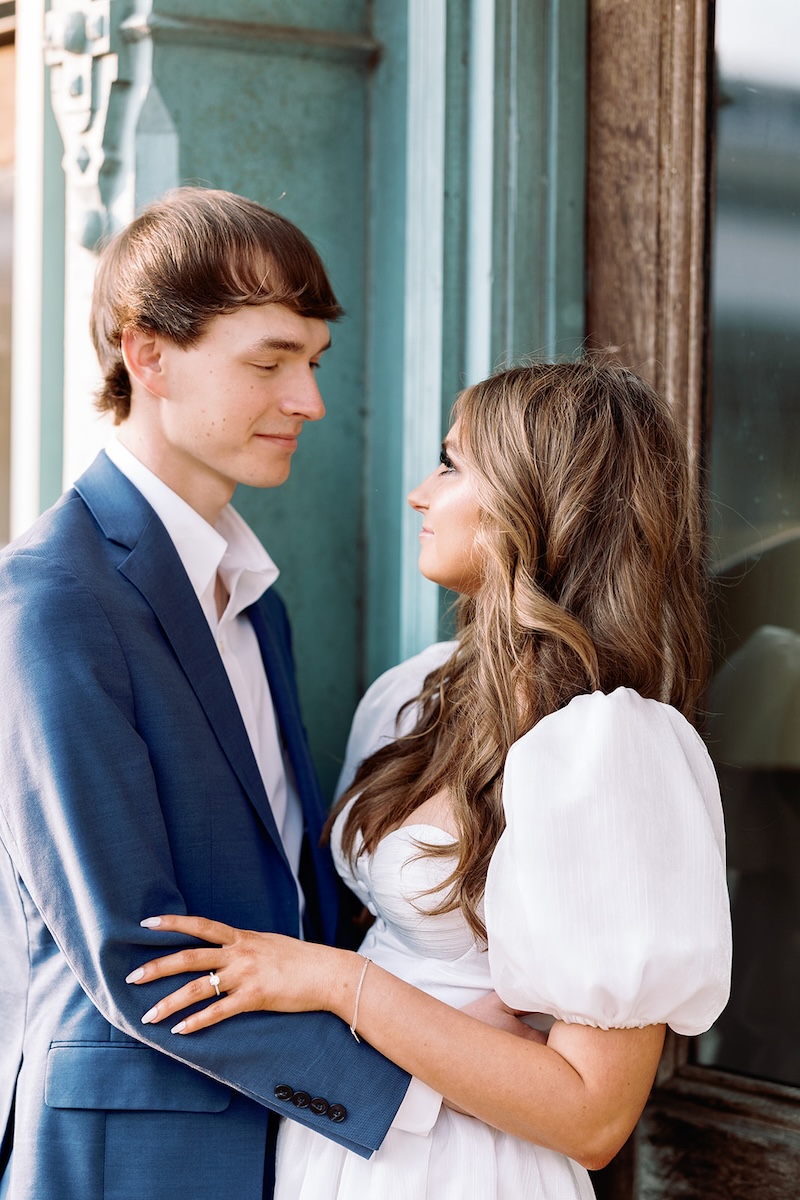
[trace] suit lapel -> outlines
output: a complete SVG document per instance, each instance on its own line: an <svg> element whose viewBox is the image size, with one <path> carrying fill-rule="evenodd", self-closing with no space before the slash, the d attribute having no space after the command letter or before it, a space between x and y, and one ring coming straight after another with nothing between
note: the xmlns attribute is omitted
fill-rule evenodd
<svg viewBox="0 0 800 1200"><path fill-rule="evenodd" d="M328 941L334 941L338 902L336 878L327 851L323 851L319 845L322 829L328 814L311 757L297 695L288 637L288 627L281 602L273 593L268 592L247 611L259 643L279 726L284 736L303 810L306 838L306 854L310 854L314 878L302 880L308 906L315 908L321 934ZM316 890L316 904L312 905L311 886Z"/></svg>
<svg viewBox="0 0 800 1200"><path fill-rule="evenodd" d="M287 865L286 855L239 710L204 614L172 542L158 517L133 484L102 453L75 486L107 537L130 550L117 569L136 587L153 611L213 729L222 750L252 804Z"/></svg>
<svg viewBox="0 0 800 1200"><path fill-rule="evenodd" d="M274 595L268 593L247 611L259 644L279 725L284 737L307 819L312 832L321 830L325 817L325 811L315 771L311 762L294 681L293 669L286 644L279 636L274 618L282 618L281 605Z"/></svg>

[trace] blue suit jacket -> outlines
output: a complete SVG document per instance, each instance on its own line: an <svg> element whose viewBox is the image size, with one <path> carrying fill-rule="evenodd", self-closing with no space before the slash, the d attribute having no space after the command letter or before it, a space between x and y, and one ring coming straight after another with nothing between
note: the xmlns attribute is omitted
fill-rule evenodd
<svg viewBox="0 0 800 1200"><path fill-rule="evenodd" d="M369 1047L355 1042L345 1024L329 1014L244 1014L200 1034L178 1038L165 1026L142 1026L140 1017L169 987L125 985L126 974L158 951L186 940L142 930L138 922L148 914L189 911L245 927L297 934L296 890L235 699L199 603L164 527L134 486L101 454L77 485L0 557L0 1129L15 1112L11 1200L187 1200L259 1198L271 1190L272 1109L286 1113L366 1156L379 1145L407 1087L408 1077ZM335 881L328 857L316 847L325 814L299 713L285 613L271 590L250 611L303 806L316 890L328 940L335 929ZM278 1085L345 1107L340 1121L275 1096Z"/></svg>

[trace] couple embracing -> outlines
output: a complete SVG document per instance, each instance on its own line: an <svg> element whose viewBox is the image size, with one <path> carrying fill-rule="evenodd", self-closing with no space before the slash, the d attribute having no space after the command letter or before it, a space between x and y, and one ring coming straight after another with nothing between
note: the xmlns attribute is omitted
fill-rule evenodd
<svg viewBox="0 0 800 1200"><path fill-rule="evenodd" d="M105 379L98 403L116 418L111 443L70 491L0 558L0 1118L5 1126L0 1175L3 1200L262 1200L575 1199L593 1196L587 1170L607 1162L633 1129L654 1078L666 1025L692 1035L713 1023L727 997L730 939L721 810L713 768L694 726L707 666L702 547L683 448L666 405L633 373L605 361L533 364L502 372L459 396L438 467L408 497L422 517L420 570L460 594L457 636L392 669L370 688L354 719L337 802L329 815L318 788L298 705L286 613L272 586L278 570L230 502L237 483L270 488L285 482L303 425L325 415L315 375L340 309L316 250L291 222L233 194L185 188L150 207L105 249L97 271L91 329ZM359 902L375 917L360 947L350 949L340 912Z"/></svg>

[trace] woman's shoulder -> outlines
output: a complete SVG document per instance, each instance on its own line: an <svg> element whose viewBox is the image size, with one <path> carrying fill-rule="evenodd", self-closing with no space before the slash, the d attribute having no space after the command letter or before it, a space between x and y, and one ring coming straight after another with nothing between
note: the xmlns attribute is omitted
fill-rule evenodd
<svg viewBox="0 0 800 1200"><path fill-rule="evenodd" d="M598 690L575 695L563 708L549 714L540 721L536 728L557 723L565 727L569 722L580 723L588 721L599 724L630 721L655 727L666 721L672 724L685 725L689 730L694 729L683 715L671 705L659 700L645 697L630 687L619 687L609 693Z"/></svg>
<svg viewBox="0 0 800 1200"><path fill-rule="evenodd" d="M725 839L717 775L706 746L697 731L678 710L658 700L646 698L630 688L620 688L610 693L595 692L574 697L564 708L545 717L511 747L505 766L504 808L510 822L526 804L534 780L539 814L552 810L561 821L573 809L582 830L592 827L587 818L592 811L600 822L608 822L610 812L632 829L641 826L645 834L651 826L651 807L657 796L660 812L668 822L686 818L687 809L709 823L715 841L721 848Z"/></svg>
<svg viewBox="0 0 800 1200"><path fill-rule="evenodd" d="M535 755L546 749L550 753L564 755L565 762L574 763L576 750L584 760L594 752L607 761L620 757L624 760L678 755L713 771L706 746L697 731L680 711L667 703L643 696L631 688L621 687L609 693L598 691L577 695L563 708L544 717L511 747L509 760Z"/></svg>
<svg viewBox="0 0 800 1200"><path fill-rule="evenodd" d="M374 681L367 690L359 705L359 710L368 708L373 705L382 705L390 698L392 702L399 700L398 707L419 693L428 674L445 663L458 647L458 641L445 641L431 644L420 652L387 670Z"/></svg>
<svg viewBox="0 0 800 1200"><path fill-rule="evenodd" d="M350 783L360 762L413 725L416 716L413 708L401 712L406 704L421 692L425 679L431 671L444 664L457 648L457 641L433 643L417 654L386 671L371 684L358 705L351 728L345 758L336 792L339 796Z"/></svg>

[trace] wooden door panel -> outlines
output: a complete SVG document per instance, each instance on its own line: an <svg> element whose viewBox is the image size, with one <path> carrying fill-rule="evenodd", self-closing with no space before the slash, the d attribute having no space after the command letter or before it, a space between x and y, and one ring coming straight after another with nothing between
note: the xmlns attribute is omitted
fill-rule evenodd
<svg viewBox="0 0 800 1200"><path fill-rule="evenodd" d="M735 1077L703 1067L684 1067L666 1085L655 1089L638 1130L637 1145L638 1200L677 1200L680 1196L711 1200L794 1200L800 1190L800 1090Z"/></svg>
<svg viewBox="0 0 800 1200"><path fill-rule="evenodd" d="M696 484L702 488L710 418L708 321L711 230L713 102L713 2L695 0L589 0L587 228L587 333L590 344L611 348L634 369L643 373L669 398L685 422L687 440L697 465ZM796 1200L800 1194L800 1089L733 1075L711 1066L691 1064L692 1048L686 1040L670 1037L654 1091L633 1137L612 1165L595 1177L598 1200L741 1200ZM796 961L797 941L785 947L786 962ZM705 1063L715 1061L707 1042L701 1048ZM762 980L762 992L771 995L769 980Z"/></svg>

